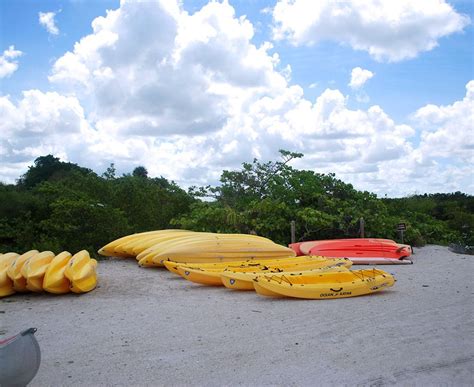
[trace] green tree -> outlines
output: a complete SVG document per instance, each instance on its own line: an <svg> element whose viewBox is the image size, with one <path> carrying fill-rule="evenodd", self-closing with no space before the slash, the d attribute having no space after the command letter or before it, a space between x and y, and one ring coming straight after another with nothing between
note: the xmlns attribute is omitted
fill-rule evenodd
<svg viewBox="0 0 474 387"><path fill-rule="evenodd" d="M148 178L148 172L146 168L142 166L138 166L133 170L132 175L135 177Z"/></svg>
<svg viewBox="0 0 474 387"><path fill-rule="evenodd" d="M28 171L19 179L18 186L25 188L32 188L44 181L54 179L59 180L72 171L76 171L85 174L93 173L90 169L81 167L76 164L67 162L63 162L58 158L57 158L52 155L38 157L34 162L34 165L29 167Z"/></svg>

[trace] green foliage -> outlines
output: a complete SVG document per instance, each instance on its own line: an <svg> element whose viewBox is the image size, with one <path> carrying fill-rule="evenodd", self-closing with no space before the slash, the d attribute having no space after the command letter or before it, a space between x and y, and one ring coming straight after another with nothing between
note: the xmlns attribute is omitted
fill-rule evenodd
<svg viewBox="0 0 474 387"><path fill-rule="evenodd" d="M419 246L429 243L446 244L452 241L462 240L466 244L473 244L472 238L474 205L472 197L460 193L429 195L399 199L378 199L374 194L355 190L353 186L335 178L335 174L321 174L306 170L296 170L287 163L303 155L281 150L282 161L262 163L255 159L252 163L244 163L240 171L224 171L221 176L221 184L217 187L195 187L189 192L197 198L208 197L213 198L213 202L202 202L191 207L192 211L174 222L184 228L213 231L218 230L230 232L254 232L285 244L289 242L290 223L293 219L296 223L296 233L300 240L358 237L360 233L360 217L365 220L365 236L399 240L400 236L396 230L397 223L404 222L409 225L404 237L404 242ZM228 213L231 208L235 222L228 222L224 214Z"/></svg>
<svg viewBox="0 0 474 387"><path fill-rule="evenodd" d="M281 161L243 163L241 170L222 172L219 186L193 187L187 192L163 177L149 178L145 167L136 167L132 173L118 177L113 162L101 176L75 164L62 162L52 155L39 157L15 186L0 184L0 251L25 251L32 248L55 251L66 250L73 252L83 249L93 252L106 243L121 236L137 232L175 227L198 231L230 233L256 233L282 244L290 243L290 221L296 221L296 234L299 240L305 240L358 237L360 217L365 220L365 236L400 240L395 226L400 222L406 222L405 242L418 246L428 243L474 245L474 197L457 192L450 194L418 195L400 199L378 199L373 193L358 191L352 186L336 178L334 174L321 174L313 171L293 169L288 163L303 156L298 153L281 150Z"/></svg>
<svg viewBox="0 0 474 387"><path fill-rule="evenodd" d="M57 158L52 155L38 157L34 162L34 166L30 166L28 170L19 180L18 185L27 188L32 188L44 181L53 180L59 180L66 176L72 171L79 172L85 175L88 174L93 173L90 169L84 168L72 163L62 162Z"/></svg>
<svg viewBox="0 0 474 387"><path fill-rule="evenodd" d="M137 176L127 175L117 178L113 163L102 177L80 167L68 167L64 169L61 165L66 164L53 157L37 158L37 162L17 185L0 185L0 251L25 251L32 248L56 251L66 250L74 252L84 249L94 252L101 246L118 237L132 233L169 227L173 218L189 211L189 207L195 200L175 184L163 178L151 179L141 172ZM56 171L51 174L51 164ZM43 173L45 167L49 172Z"/></svg>

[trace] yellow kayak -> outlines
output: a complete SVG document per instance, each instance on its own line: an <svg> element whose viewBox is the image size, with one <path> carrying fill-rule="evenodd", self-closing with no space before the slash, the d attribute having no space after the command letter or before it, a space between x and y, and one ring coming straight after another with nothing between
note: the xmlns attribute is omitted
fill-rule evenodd
<svg viewBox="0 0 474 387"><path fill-rule="evenodd" d="M284 274L268 275L264 275L258 276L254 284L256 292L265 296L277 294L288 297L308 299L327 299L351 297L369 294L380 291L394 285L395 281L394 277L390 274L384 271L376 269L366 269L344 272L330 272L301 276L289 276Z"/></svg>
<svg viewBox="0 0 474 387"><path fill-rule="evenodd" d="M26 288L31 291L36 292L43 292L43 281L45 273L50 262L51 262L55 255L52 251L43 251L33 256L26 261L21 270L21 274L26 280Z"/></svg>
<svg viewBox="0 0 474 387"><path fill-rule="evenodd" d="M15 291L20 292L27 292L28 290L26 286L26 278L22 276L21 272L24 265L27 260L40 252L37 250L30 250L17 257L8 268L7 273L8 277L13 281L13 287Z"/></svg>
<svg viewBox="0 0 474 387"><path fill-rule="evenodd" d="M243 260L253 258L255 256L247 256L246 249L266 247L271 249L270 255L274 255L275 245L286 250L285 256L295 256L294 252L288 248L276 244L266 238L254 235L240 234L193 233L191 234L184 234L173 239L160 242L141 252L136 258L141 267L163 266L164 261L169 260L183 262L211 262ZM278 256L282 257L281 252Z"/></svg>
<svg viewBox="0 0 474 387"><path fill-rule="evenodd" d="M110 242L98 250L98 254L105 256L115 256L130 257L134 255L126 253L119 255L119 253L115 252L115 248L122 244L129 242L151 235L157 235L164 230L160 230L158 231L152 231L133 234L122 237Z"/></svg>
<svg viewBox="0 0 474 387"><path fill-rule="evenodd" d="M4 297L15 293L13 286L13 281L8 277L7 272L8 268L12 263L19 255L15 253L0 254L0 297Z"/></svg>
<svg viewBox="0 0 474 387"><path fill-rule="evenodd" d="M234 290L255 290L254 284L254 280L258 278L258 276L264 274L263 272L245 272L225 271L220 274L223 285L228 288ZM292 271L295 269L287 269L275 275L283 275L292 277L295 276L302 276L307 275L312 276L317 273L328 272L344 272L349 270L348 266L344 266L343 264L328 264L327 266L313 267L315 268Z"/></svg>
<svg viewBox="0 0 474 387"><path fill-rule="evenodd" d="M65 270L72 256L70 252L64 251L57 255L50 263L45 273L43 284L43 289L49 293L60 294L68 293L70 290L70 282L65 276Z"/></svg>
<svg viewBox="0 0 474 387"><path fill-rule="evenodd" d="M187 266L177 266L178 274L189 281L205 285L216 286L220 286L224 285L222 278L222 273L233 272L247 273L255 275L258 273L278 273L284 271L296 271L309 270L321 268L328 266L335 267L344 266L349 267L353 264L349 260L341 259L338 260L332 259L330 260L316 260L291 264L287 263L283 264L277 264L252 266L232 267L231 270L213 269L191 268Z"/></svg>
<svg viewBox="0 0 474 387"><path fill-rule="evenodd" d="M71 282L70 290L75 293L84 293L93 290L97 284L97 275L96 271L97 261L90 258L89 254L85 249L73 255L69 262L64 272L65 277Z"/></svg>
<svg viewBox="0 0 474 387"><path fill-rule="evenodd" d="M164 261L163 263L166 268L173 273L178 274L177 268L178 266L189 267L195 269L200 269L214 271L232 270L233 268L250 267L257 267L263 265L279 265L289 263L295 263L319 260L326 260L325 258L313 256L301 256L297 257L288 257L275 259L257 260L248 260L229 262L200 263L183 263L171 261Z"/></svg>

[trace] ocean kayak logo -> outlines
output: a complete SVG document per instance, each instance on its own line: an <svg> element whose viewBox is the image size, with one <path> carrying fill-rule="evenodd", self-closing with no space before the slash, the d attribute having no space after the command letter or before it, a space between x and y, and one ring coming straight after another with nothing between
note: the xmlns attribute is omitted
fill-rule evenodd
<svg viewBox="0 0 474 387"><path fill-rule="evenodd" d="M229 281L231 285L234 285L235 283L235 279L230 279L230 281Z"/></svg>
<svg viewBox="0 0 474 387"><path fill-rule="evenodd" d="M320 297L330 297L345 296L350 295L353 293L349 291L343 291L343 287L336 289L331 288L329 289L331 292L326 293L322 293L321 292Z"/></svg>

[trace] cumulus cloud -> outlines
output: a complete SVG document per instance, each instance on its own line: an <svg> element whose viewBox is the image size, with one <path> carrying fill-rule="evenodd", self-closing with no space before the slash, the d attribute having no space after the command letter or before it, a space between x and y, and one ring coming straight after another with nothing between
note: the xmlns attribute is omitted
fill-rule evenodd
<svg viewBox="0 0 474 387"><path fill-rule="evenodd" d="M24 91L21 99L17 101L12 100L8 95L0 97L0 143L0 157L2 161L0 168L0 174L3 180L12 181L25 171L25 166L31 163L36 157L50 153L67 158L70 154L82 161L81 153L86 152L89 145L88 141L93 138L93 132L85 118L84 111L76 97L64 96L54 92L44 93L38 90Z"/></svg>
<svg viewBox="0 0 474 387"><path fill-rule="evenodd" d="M414 122L422 128L421 137L420 150L425 157L435 160L438 158L451 159L451 162L459 162L473 165L474 161L474 79L466 84L466 95L462 100L446 106L439 106L431 104L425 106L419 109L414 113L413 118Z"/></svg>
<svg viewBox="0 0 474 387"><path fill-rule="evenodd" d="M7 96L0 98L0 115L5 118L0 122L0 154L3 161L0 177L9 181L19 176L36 157L49 152L101 172L113 161L120 172L130 172L136 165L144 165L152 176L162 175L184 186L196 184L216 184L222 169L239 168L241 163L257 157L263 160L276 159L280 148L303 152L306 156L294 166L324 172L336 172L337 176L361 188L392 195L415 192L420 186L429 191L439 186L429 181L434 175L448 186L466 191L462 173L452 173L459 161L443 164L429 154L429 148L435 141L428 136L444 128L452 128L451 120L456 116L451 110L459 101L447 107L425 107L415 113L412 125L396 122L377 105L362 109L349 108L347 96L337 89L326 89L313 101L306 100L302 87L290 83L290 69L279 70L279 57L268 42L256 47L252 42L254 31L252 24L244 17L237 17L228 2L212 2L190 15L172 1L122 2L121 7L93 20L93 33L82 38L74 47L55 62L49 79L58 92L44 93L38 90L26 91L18 102ZM421 145L417 144L417 125L425 133ZM469 84L466 98L472 99L474 84ZM451 152L458 152L453 145Z"/></svg>
<svg viewBox="0 0 474 387"><path fill-rule="evenodd" d="M54 12L39 12L38 16L40 25L44 27L48 32L49 33L53 35L57 35L59 34L59 30L55 23L55 19L56 13Z"/></svg>
<svg viewBox="0 0 474 387"><path fill-rule="evenodd" d="M273 10L274 28L274 39L287 39L296 45L311 45L327 39L348 45L354 49L366 51L376 60L394 62L416 57L418 53L431 50L438 45L438 40L453 33L462 31L464 27L470 23L469 17L459 14L444 0L428 0L417 2L410 0L384 1L374 0L358 0L342 1L322 0L317 2L310 0L279 0Z"/></svg>
<svg viewBox="0 0 474 387"><path fill-rule="evenodd" d="M0 58L0 79L11 76L18 68L18 63L17 58L23 54L20 50L15 50L15 48L12 44L8 49L4 51Z"/></svg>
<svg viewBox="0 0 474 387"><path fill-rule="evenodd" d="M349 85L352 89L358 89L362 87L366 82L374 76L374 73L368 70L364 69L360 67L356 67L352 69L351 74L351 79Z"/></svg>

